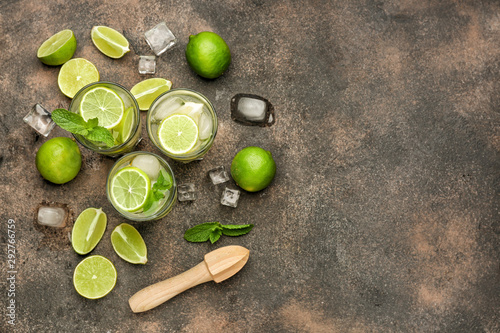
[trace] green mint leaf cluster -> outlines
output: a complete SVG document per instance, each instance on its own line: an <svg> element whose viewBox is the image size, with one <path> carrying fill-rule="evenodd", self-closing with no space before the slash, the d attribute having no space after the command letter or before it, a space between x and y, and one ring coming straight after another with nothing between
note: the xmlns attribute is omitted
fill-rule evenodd
<svg viewBox="0 0 500 333"><path fill-rule="evenodd" d="M153 186L147 201L143 208L143 211L146 211L150 209L154 202L161 200L164 196L164 192L172 187L172 180L168 174L167 173L167 177L164 177L163 173L161 170L160 173L156 182Z"/></svg>
<svg viewBox="0 0 500 333"><path fill-rule="evenodd" d="M65 109L57 109L52 112L51 117L54 122L63 129L72 133L75 134L81 135L87 139L92 141L104 143L107 147L112 147L115 141L110 131L103 127L98 125L98 118L89 119L87 122L78 114L69 111Z"/></svg>
<svg viewBox="0 0 500 333"><path fill-rule="evenodd" d="M253 224L241 225L223 225L218 222L206 222L208 223L203 223L189 229L185 232L184 237L187 241L194 242L204 242L209 240L212 244L216 242L221 236L223 234L227 236L240 236L249 233L252 229L254 225Z"/></svg>

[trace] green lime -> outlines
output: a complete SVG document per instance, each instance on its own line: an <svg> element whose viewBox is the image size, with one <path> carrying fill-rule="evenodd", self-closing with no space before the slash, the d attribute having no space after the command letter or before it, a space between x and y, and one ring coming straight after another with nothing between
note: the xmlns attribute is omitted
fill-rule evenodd
<svg viewBox="0 0 500 333"><path fill-rule="evenodd" d="M118 142L120 144L126 141L130 136L133 129L134 122L135 118L134 110L133 107L128 107L124 112L122 119L118 125L117 126L113 128L113 133L117 133L117 137L115 138Z"/></svg>
<svg viewBox="0 0 500 333"><path fill-rule="evenodd" d="M114 229L111 235L111 239L112 245L115 251L121 258L130 263L135 264L147 264L147 250L145 242L139 232L132 226L126 223L122 223Z"/></svg>
<svg viewBox="0 0 500 333"><path fill-rule="evenodd" d="M64 137L56 137L45 142L39 149L36 155L36 166L42 177L51 182L57 184L62 184L74 179L80 170L82 160L78 145L71 139Z"/></svg>
<svg viewBox="0 0 500 333"><path fill-rule="evenodd" d="M40 46L37 52L37 56L41 62L47 65L55 66L63 64L72 58L76 49L77 43L73 31L69 30L62 30L49 38Z"/></svg>
<svg viewBox="0 0 500 333"><path fill-rule="evenodd" d="M94 26L91 31L91 37L94 44L102 53L111 58L117 59L122 57L130 51L129 44L128 40L119 32L109 27L103 26Z"/></svg>
<svg viewBox="0 0 500 333"><path fill-rule="evenodd" d="M79 215L73 227L72 231L71 240L73 249L80 255L84 255L92 251L100 241L106 228L107 222L106 214L101 209L91 208L87 208Z"/></svg>
<svg viewBox="0 0 500 333"><path fill-rule="evenodd" d="M119 124L120 124L124 114L124 103L118 94L109 88L103 87L97 87L86 92L81 101L80 106L80 113L84 120L87 121L93 118L98 118L99 125L109 129L113 128Z"/></svg>
<svg viewBox="0 0 500 333"><path fill-rule="evenodd" d="M125 167L117 172L113 177L111 181L111 186L110 193L111 197L117 206L121 209L128 212L134 212L140 210L146 202L149 195L151 184L149 177L141 169L134 167Z"/></svg>
<svg viewBox="0 0 500 333"><path fill-rule="evenodd" d="M233 159L231 166L231 174L237 185L247 191L252 192L260 191L268 186L274 178L276 171L276 165L270 152L258 147L247 147L238 152Z"/></svg>
<svg viewBox="0 0 500 333"><path fill-rule="evenodd" d="M106 296L115 286L117 278L117 272L115 267L111 261L104 257L99 255L93 255L84 259L76 266L73 277L73 283L76 290L83 297L90 299L97 299Z"/></svg>
<svg viewBox="0 0 500 333"><path fill-rule="evenodd" d="M92 63L85 59L81 58L77 58L67 61L61 68L58 77L58 84L59 88L63 94L72 99L76 93L82 88L88 84L99 81L100 76L98 70Z"/></svg>
<svg viewBox="0 0 500 333"><path fill-rule="evenodd" d="M168 80L161 78L150 78L142 81L136 84L131 90L139 105L140 110L144 111L148 110L151 105L156 98L163 93L170 90L172 86L172 82Z"/></svg>
<svg viewBox="0 0 500 333"><path fill-rule="evenodd" d="M215 33L206 31L195 35L190 35L185 54L189 65L197 74L205 78L213 79L221 76L228 67L231 61L231 54L228 46L224 40L218 35Z"/></svg>
<svg viewBox="0 0 500 333"><path fill-rule="evenodd" d="M165 150L172 154L178 155L187 153L194 147L198 140L198 126L192 118L186 115L174 114L164 119L161 123L158 130L159 141Z"/></svg>

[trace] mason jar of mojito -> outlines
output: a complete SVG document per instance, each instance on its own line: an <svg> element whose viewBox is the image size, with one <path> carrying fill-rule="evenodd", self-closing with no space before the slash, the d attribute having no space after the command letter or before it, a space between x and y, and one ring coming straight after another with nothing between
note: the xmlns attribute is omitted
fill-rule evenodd
<svg viewBox="0 0 500 333"><path fill-rule="evenodd" d="M147 115L147 128L148 134L153 143L166 155L175 160L186 163L196 160L200 160L207 151L211 148L217 132L218 122L214 107L206 97L199 93L189 89L180 88L178 89L173 89L160 95L152 104Z"/></svg>
<svg viewBox="0 0 500 333"><path fill-rule="evenodd" d="M177 198L177 186L173 172L168 163L162 158L155 154L143 151L129 153L118 159L111 169L108 175L106 185L106 191L108 199L116 210L123 216L128 219L136 221L145 221L159 219L167 215L171 210Z"/></svg>
<svg viewBox="0 0 500 333"><path fill-rule="evenodd" d="M114 139L114 145L110 147L99 141L93 141L78 134L73 134L76 140L81 144L87 148L98 153L115 157L132 151L141 139L140 113L138 105L133 95L126 89L119 84L101 81L89 84L77 92L70 105L70 111L81 115L85 121L95 118L98 118L98 125L108 129L111 133Z"/></svg>

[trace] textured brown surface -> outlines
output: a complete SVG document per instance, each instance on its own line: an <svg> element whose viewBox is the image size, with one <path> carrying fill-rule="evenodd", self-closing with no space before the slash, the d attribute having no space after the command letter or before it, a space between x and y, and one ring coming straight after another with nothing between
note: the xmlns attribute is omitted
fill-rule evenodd
<svg viewBox="0 0 500 333"><path fill-rule="evenodd" d="M14 332L484 332L500 332L499 162L500 142L500 5L498 1L368 1L86 1L4 1L0 3L1 94L0 127L0 207L2 253L6 253L7 219L15 219L18 233L17 320ZM53 33L66 28L74 30L79 44L75 56L87 58L99 68L102 79L117 82L129 88L142 79L137 70L138 54L151 54L142 33L164 19L179 39L179 46L158 58L156 77L170 78L176 87L187 87L202 92L213 102L221 122L215 144L202 162L172 166L179 182L195 182L200 193L195 203L180 203L161 221L135 224L147 243L150 261L144 266L134 266L123 261L113 251L109 239L112 228L124 221L105 199L105 176L115 160L96 155L83 148L83 168L75 180L59 187L41 179L33 161L37 150L46 139L37 136L21 119L37 101L47 108L68 107L70 101L57 88L58 68L46 67L35 58L37 47ZM72 287L72 271L81 259L62 235L45 233L32 224L36 206L44 200L67 204L73 219L86 207L102 207L108 215L108 230L94 252L114 261L119 275L115 289L104 299L92 301L79 297ZM133 315L126 300L140 288L182 272L200 262L207 251L233 243L251 249L250 260L239 274L220 284L206 284L186 292L150 312ZM274 183L261 193L243 193L237 210L219 205L221 189L211 184L205 172L219 164L228 167L236 151L251 144L271 150L278 166ZM183 55L189 34L206 30L217 32L226 40L234 56L226 75L214 81L203 80L190 70ZM271 128L245 127L230 120L229 101L237 93L254 93L268 98L275 106L276 122ZM223 238L215 245L186 243L181 235L193 224L216 220L226 223L255 223L252 233L240 238ZM107 58L94 47L89 37L92 25L107 25L123 32L130 42L132 51L119 61ZM139 149L158 153L149 140L145 131ZM0 291L0 306L6 314L6 292ZM2 315L0 332L13 331ZM6 261L1 259L2 282L6 280ZM58 128L50 136L70 136Z"/></svg>

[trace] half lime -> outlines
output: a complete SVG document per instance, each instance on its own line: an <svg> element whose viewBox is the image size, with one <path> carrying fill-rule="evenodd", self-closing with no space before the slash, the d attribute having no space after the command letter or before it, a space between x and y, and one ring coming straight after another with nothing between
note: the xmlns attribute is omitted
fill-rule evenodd
<svg viewBox="0 0 500 333"><path fill-rule="evenodd" d="M73 283L76 290L83 297L90 299L96 299L101 298L108 294L115 286L117 278L117 272L115 267L111 261L104 257L99 255L93 255L84 259L76 266L73 277Z"/></svg>

